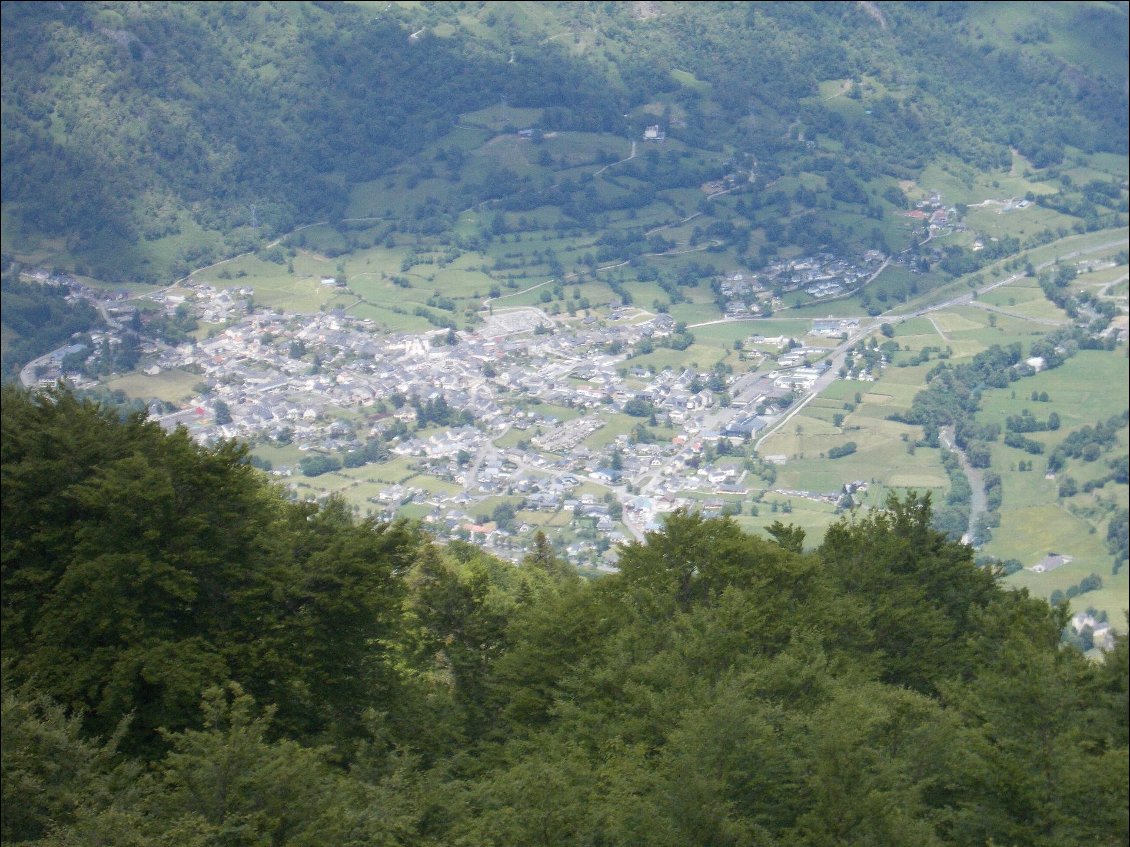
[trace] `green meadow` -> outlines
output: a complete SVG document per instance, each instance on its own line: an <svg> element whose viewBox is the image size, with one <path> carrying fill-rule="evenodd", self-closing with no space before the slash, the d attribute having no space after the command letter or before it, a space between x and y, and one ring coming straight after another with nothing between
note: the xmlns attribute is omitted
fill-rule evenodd
<svg viewBox="0 0 1130 847"><path fill-rule="evenodd" d="M129 398L156 399L175 404L183 403L195 395L195 386L200 383L201 376L177 369L171 369L152 376L137 372L115 377L107 381L106 386L112 390L123 390Z"/></svg>

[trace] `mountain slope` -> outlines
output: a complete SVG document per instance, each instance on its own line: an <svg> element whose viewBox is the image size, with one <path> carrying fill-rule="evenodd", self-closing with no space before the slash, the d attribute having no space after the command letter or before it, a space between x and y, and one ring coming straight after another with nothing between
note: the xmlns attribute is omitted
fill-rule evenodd
<svg viewBox="0 0 1130 847"><path fill-rule="evenodd" d="M841 164L855 179L878 173L911 178L937 153L953 154L981 170L1009 165L1012 145L1039 167L1058 162L1066 146L1126 153L1126 4L1062 4L1048 14L970 4L494 4L438 3L421 6L298 4L7 4L3 6L3 196L9 253L50 256L97 277L160 281L306 222L342 214L351 184L375 177L451 129L459 114L504 100L509 106L552 107L545 126L633 134L639 130L621 115L664 100L676 119L668 131L695 147L753 149L769 175L797 169L796 139L829 138L842 148ZM1078 49L1078 32L1102 33L1088 52Z"/></svg>

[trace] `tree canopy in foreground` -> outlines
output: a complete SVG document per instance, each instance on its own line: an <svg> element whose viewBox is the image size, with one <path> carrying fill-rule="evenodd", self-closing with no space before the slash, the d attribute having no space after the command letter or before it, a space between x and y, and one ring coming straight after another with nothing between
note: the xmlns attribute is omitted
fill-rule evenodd
<svg viewBox="0 0 1130 847"><path fill-rule="evenodd" d="M34 395L4 389L2 411L3 843L44 845L440 845L1114 845L1127 843L1128 659L1125 637L1097 664L1059 643L1066 612L999 585L994 574L973 564L969 549L930 529L930 501L913 497L840 521L808 552L798 529L775 524L768 540L744 533L731 521L677 511L661 531L623 548L619 574L583 582L544 545L517 567L464 544L437 547L417 525L357 519L336 500L321 506L290 501L231 442L204 448L139 416L126 419L61 392Z"/></svg>

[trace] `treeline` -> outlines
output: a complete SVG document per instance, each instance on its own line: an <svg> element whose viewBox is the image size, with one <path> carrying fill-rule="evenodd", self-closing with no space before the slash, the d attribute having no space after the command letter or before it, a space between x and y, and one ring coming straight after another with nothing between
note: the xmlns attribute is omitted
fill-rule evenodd
<svg viewBox="0 0 1130 847"><path fill-rule="evenodd" d="M1130 421L1130 410L1125 410L1119 415L1111 416L1106 422L1099 421L1093 426L1085 426L1069 434L1056 447L1048 457L1048 471L1053 473L1062 469L1068 459L1079 459L1085 462L1094 462L1117 445L1117 432L1128 425Z"/></svg>
<svg viewBox="0 0 1130 847"><path fill-rule="evenodd" d="M972 490L959 458L955 451L941 450L940 460L949 480L949 488L944 503L935 508L933 516L933 527L953 541L960 541L969 529L971 508Z"/></svg>
<svg viewBox="0 0 1130 847"><path fill-rule="evenodd" d="M1029 410L1024 409L1020 415L1011 415L1006 418L1005 429L1010 432L1022 433L1050 431L1057 431L1062 424L1058 413L1052 411L1046 421L1038 420Z"/></svg>
<svg viewBox="0 0 1130 847"><path fill-rule="evenodd" d="M1065 590L1054 590L1048 601L1054 606L1061 606L1073 598L1082 594L1101 589L1103 585L1102 577L1097 574L1093 573L1085 577L1078 583L1070 586Z"/></svg>
<svg viewBox="0 0 1130 847"><path fill-rule="evenodd" d="M989 388L1003 388L1024 377L1035 373L1036 369L1023 359L1021 344L1017 342L1005 348L995 345L975 356L970 362L953 366L943 361L926 374L927 387L915 395L909 412L890 415L891 420L923 426L924 432L923 445L936 447L941 426L953 426L955 444L964 451L973 467L988 468L991 462L990 444L1001 436L1001 427L997 424L981 424L976 419L982 392ZM1058 367L1085 345L1091 346L1084 331L1071 328L1057 331L1031 345L1029 358L1043 359L1042 366L1047 369ZM1053 411L1043 422L1026 410L1006 418L1004 444L1037 455L1043 453L1043 444L1026 437L1026 433L1058 430L1062 424L1059 415ZM1106 434L1095 435L1089 427L1086 436L1073 434L1066 439L1072 444L1085 437L1091 440L1107 438ZM1049 463L1049 471L1057 469Z"/></svg>
<svg viewBox="0 0 1130 847"><path fill-rule="evenodd" d="M971 465L977 468L988 468L991 458L988 443L996 440L1000 434L999 424L978 424L974 416L979 407L981 392L986 388L1003 388L1034 370L1022 362L1022 349L1020 343L1014 343L1005 348L995 345L973 357L970 362L953 366L944 361L928 372L926 388L916 394L908 412L891 415L891 420L922 426L924 431L923 446L937 447L941 427L953 426L955 444L964 451Z"/></svg>
<svg viewBox="0 0 1130 847"><path fill-rule="evenodd" d="M891 420L922 426L924 434L917 446L939 447L942 427L952 427L954 445L963 451L971 467L988 470L992 462L991 444L1002 436L999 424L977 422L981 393L987 388L1003 388L1036 371L1023 359L1021 345L1015 342L1004 349L996 345L976 355L969 363L952 366L944 361L927 373L927 387L916 394L908 411L891 415ZM981 545L990 538L992 528L1000 525L1001 482L998 474L990 472L984 476L988 508L972 528L968 527L971 491L957 457L943 450L941 461L950 481L950 495L934 515L934 526L952 539L958 539L971 528L973 543ZM1047 473L1061 472L1070 458L1094 463L1118 445L1117 432L1130 422L1130 409L1070 433L1048 453ZM1058 413L1052 412L1045 421L1037 418L1028 409L1005 418L1003 444L1034 456L1045 454L1045 444L1026 435L1030 433L1061 430L1062 422ZM1080 332L1073 328L1060 330L1032 344L1030 357L1042 357L1044 367L1056 368L1079 349ZM1111 482L1122 483L1126 478L1124 458L1108 460L1111 473L1083 485L1087 493ZM1080 491L1077 481L1066 476L1059 483L1059 497L1071 497ZM1032 401L1047 401L1047 393L1032 392ZM1020 470L1032 470L1031 461L1020 461Z"/></svg>
<svg viewBox="0 0 1130 847"><path fill-rule="evenodd" d="M857 448L856 442L849 441L839 446L831 448L827 451L827 458L834 459L842 458L856 452Z"/></svg>
<svg viewBox="0 0 1130 847"><path fill-rule="evenodd" d="M355 518L339 500L320 505L287 500L231 442L203 448L136 415L125 419L63 393L33 396L5 389L2 413L3 843L43 845L443 845L585 844L632 845L849 844L920 845L1117 843L1127 824L1128 652L1125 638L1098 664L1059 644L1067 612L998 585L995 574L932 528L930 501L912 498L837 523L810 549L801 529L774 523L767 539L745 534L731 521L675 512L662 530L623 548L618 573L586 583L559 560L544 537L518 566L499 561L464 543L436 546L416 524Z"/></svg>
<svg viewBox="0 0 1130 847"><path fill-rule="evenodd" d="M1124 508L1116 512L1111 518L1106 536L1106 543L1109 551L1113 556L1112 575L1117 575L1130 559L1130 511Z"/></svg>
<svg viewBox="0 0 1130 847"><path fill-rule="evenodd" d="M1092 334L1096 334L1106 328L1119 312L1117 305L1110 301L1098 298L1092 291L1074 291L1069 288L1070 284L1077 276L1078 272L1074 266L1055 266L1053 271L1041 273L1038 278L1041 289L1049 301L1063 310L1073 320L1079 319L1085 309L1088 313Z"/></svg>

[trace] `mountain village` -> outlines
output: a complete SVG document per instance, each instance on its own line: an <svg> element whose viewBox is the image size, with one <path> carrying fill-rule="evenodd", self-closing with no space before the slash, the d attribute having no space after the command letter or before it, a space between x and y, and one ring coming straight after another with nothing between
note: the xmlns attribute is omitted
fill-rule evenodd
<svg viewBox="0 0 1130 847"><path fill-rule="evenodd" d="M738 497L766 489L750 444L829 368L829 348L859 327L856 319L815 320L806 339L751 334L739 344L744 373L703 372L689 366L658 371L632 364L633 352L662 344L689 331L671 317L617 304L592 309L572 323L553 320L538 308L493 309L473 331L388 334L339 310L305 316L255 308L252 289L189 281L145 296L159 307L148 315L188 315L223 326L205 339L169 343L144 335L136 370L152 378L170 370L199 376L192 399L178 408L154 402L148 413L168 430L182 425L201 443L234 438L255 445L295 445L305 457L301 463L269 467L299 497L317 496L315 477L327 473L363 473L355 469L403 457L412 467L405 481L391 482L365 500L365 509L388 520L409 503L427 507L423 520L438 537L470 539L505 557L519 559L530 547L542 523L514 517L565 515L573 531L561 550L571 561L604 567L615 563L615 545L661 527L663 513L685 506L720 515ZM883 260L877 253L855 264L829 256L811 257L746 281L733 274L715 288L738 297L764 291L766 305L780 302L769 290L785 275L789 288L849 286ZM66 276L51 279L96 304L108 326L89 335L92 348L116 349L128 326L139 327L138 312L120 296L88 288ZM30 364L20 376L25 385L49 385L64 377L81 390L99 382L75 372L91 351L74 342ZM850 503L851 492L773 491L777 495ZM521 498L518 509L482 507L503 498ZM872 379L865 362L847 377ZM725 308L726 320L747 316L738 308Z"/></svg>

